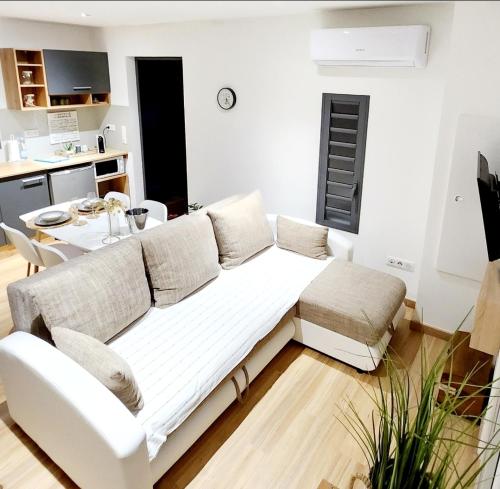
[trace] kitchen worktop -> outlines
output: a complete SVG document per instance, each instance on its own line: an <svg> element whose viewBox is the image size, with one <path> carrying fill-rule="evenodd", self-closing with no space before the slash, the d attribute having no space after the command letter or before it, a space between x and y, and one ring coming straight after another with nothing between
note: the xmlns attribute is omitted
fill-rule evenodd
<svg viewBox="0 0 500 489"><path fill-rule="evenodd" d="M63 161L56 163L45 163L32 160L23 160L19 162L4 162L0 163L0 181L6 179L10 179L14 177L41 172L45 173L50 170L57 169L108 159L127 155L127 151L119 151L110 148L104 153L99 153L90 151L82 155L71 157Z"/></svg>

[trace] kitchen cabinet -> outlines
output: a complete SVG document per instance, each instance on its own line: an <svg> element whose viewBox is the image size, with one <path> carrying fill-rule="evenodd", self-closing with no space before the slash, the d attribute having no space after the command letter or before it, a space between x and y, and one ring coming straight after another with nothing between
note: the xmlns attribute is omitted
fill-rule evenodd
<svg viewBox="0 0 500 489"><path fill-rule="evenodd" d="M59 50L30 50L11 48L1 48L0 53L0 60L3 76L7 106L10 109L26 111L54 109L60 109L64 110L81 107L91 107L110 104L110 85L108 61L107 53ZM31 73L31 81L27 83L24 76L27 72Z"/></svg>
<svg viewBox="0 0 500 489"><path fill-rule="evenodd" d="M3 221L9 226L18 229L30 237L34 235L35 232L26 228L25 224L19 219L19 215L38 209L45 207L50 205L49 189L46 174L39 174L17 179L0 182L0 211ZM0 229L0 244L5 244L5 234Z"/></svg>
<svg viewBox="0 0 500 489"><path fill-rule="evenodd" d="M110 92L110 85L108 61L108 57L106 52L71 51L63 50L50 50L44 49L43 54L49 95L92 94L102 94Z"/></svg>

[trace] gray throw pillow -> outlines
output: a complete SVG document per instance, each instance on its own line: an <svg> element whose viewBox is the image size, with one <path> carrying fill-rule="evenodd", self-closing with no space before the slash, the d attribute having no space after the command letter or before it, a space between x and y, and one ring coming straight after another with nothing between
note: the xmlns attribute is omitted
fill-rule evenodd
<svg viewBox="0 0 500 489"><path fill-rule="evenodd" d="M274 237L272 229L266 217L260 192L256 191L241 199L217 209L209 209L208 214L212 221L219 251L219 257L221 264L224 269L234 268L264 249L274 244Z"/></svg>
<svg viewBox="0 0 500 489"><path fill-rule="evenodd" d="M318 259L327 259L328 228L321 226L315 226L307 225L281 216L277 216L277 246L306 256Z"/></svg>
<svg viewBox="0 0 500 489"><path fill-rule="evenodd" d="M130 366L125 360L108 346L92 337L67 328L53 327L51 331L53 341L58 349L76 362L104 385L134 414L141 410L143 406L143 398Z"/></svg>
<svg viewBox="0 0 500 489"><path fill-rule="evenodd" d="M213 230L210 220L206 215L200 214L180 217L167 223L142 233L138 235L143 247L144 258L154 297L155 305L159 306L175 304L211 280L218 276L220 269L218 261L218 252Z"/></svg>

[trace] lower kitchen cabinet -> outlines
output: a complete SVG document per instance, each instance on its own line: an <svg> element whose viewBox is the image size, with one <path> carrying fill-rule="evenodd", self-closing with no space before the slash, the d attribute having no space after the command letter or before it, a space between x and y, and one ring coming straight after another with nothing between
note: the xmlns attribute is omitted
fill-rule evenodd
<svg viewBox="0 0 500 489"><path fill-rule="evenodd" d="M0 182L0 216L2 221L6 224L23 232L30 237L34 235L34 231L27 229L24 223L19 219L19 215L38 209L45 207L50 205L50 199L48 183L46 174L36 174L13 180L5 181ZM0 245L6 244L6 237L0 228Z"/></svg>

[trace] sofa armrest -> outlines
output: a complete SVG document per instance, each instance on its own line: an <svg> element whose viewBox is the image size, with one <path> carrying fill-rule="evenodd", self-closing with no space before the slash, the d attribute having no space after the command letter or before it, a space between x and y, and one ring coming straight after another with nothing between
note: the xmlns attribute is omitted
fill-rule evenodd
<svg viewBox="0 0 500 489"><path fill-rule="evenodd" d="M349 261L352 261L353 255L353 245L351 241L340 233L330 228L328 232L328 237L327 252L329 256L334 256L338 259ZM268 220L273 230L275 240L277 236L276 224L277 214L267 214ZM316 223L295 217L283 216L303 224L313 226L320 226Z"/></svg>
<svg viewBox="0 0 500 489"><path fill-rule="evenodd" d="M41 339L24 332L16 332L0 341L0 376L3 382L11 416L32 439L59 465L79 487L91 489L152 489L151 473L145 433L140 424L121 402L103 385L89 373L68 357Z"/></svg>

